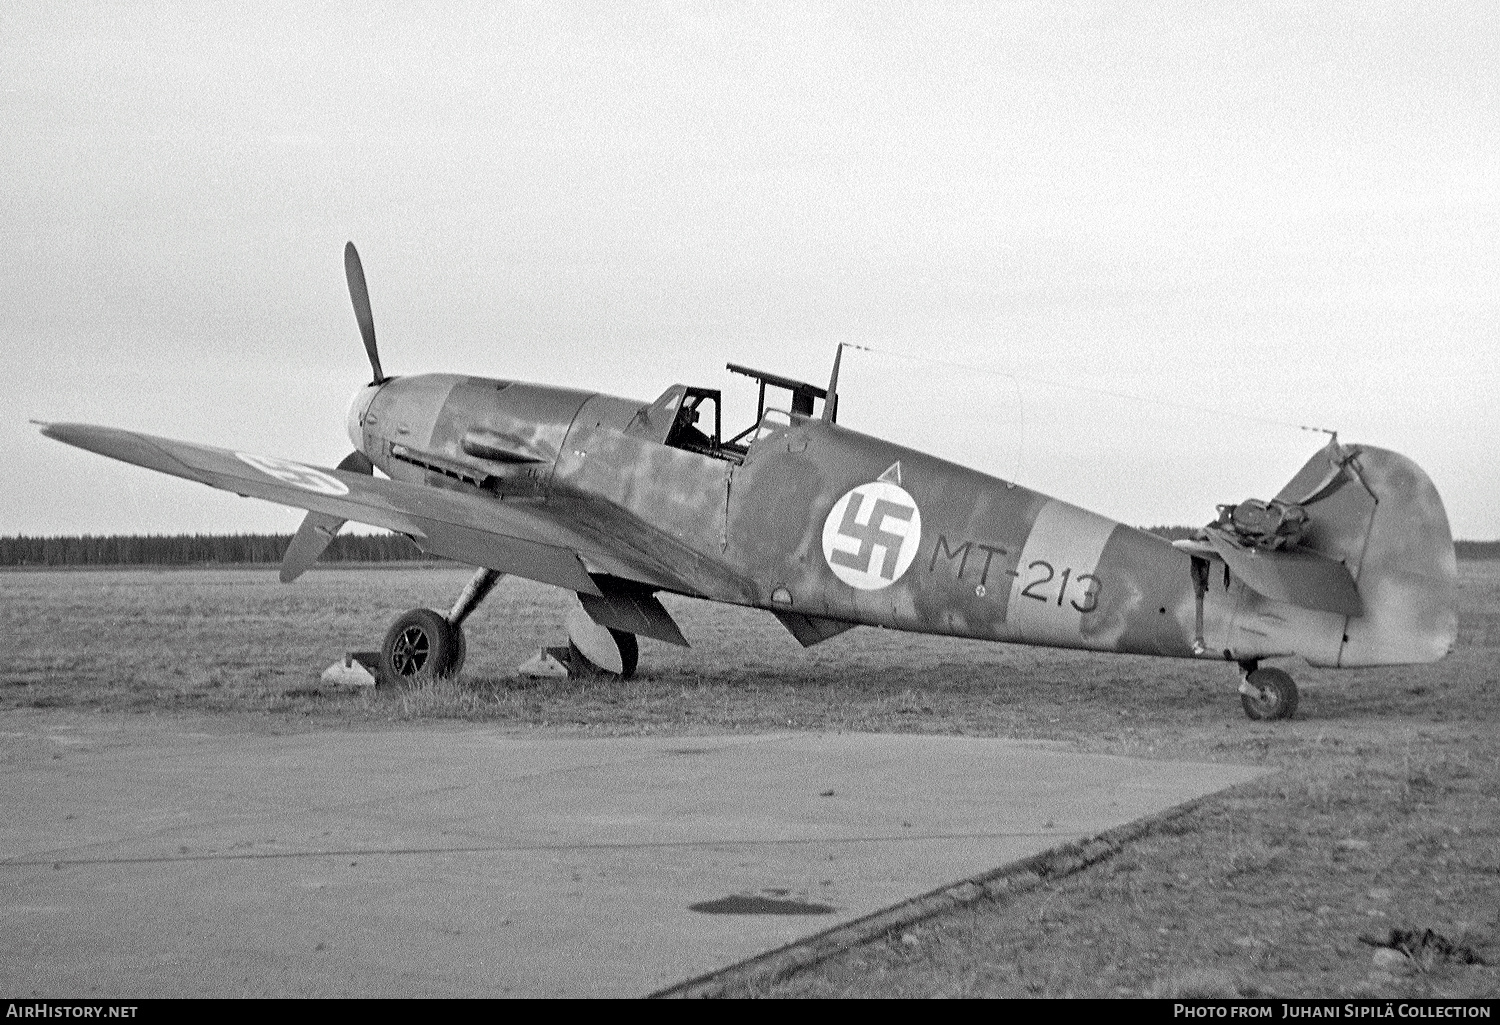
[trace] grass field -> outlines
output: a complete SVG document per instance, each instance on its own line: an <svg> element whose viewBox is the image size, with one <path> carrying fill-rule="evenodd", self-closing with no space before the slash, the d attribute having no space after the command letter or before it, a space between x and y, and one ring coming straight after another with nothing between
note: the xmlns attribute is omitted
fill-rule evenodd
<svg viewBox="0 0 1500 1025"><path fill-rule="evenodd" d="M390 618L413 605L446 608L468 575L463 569L320 569L284 588L270 569L0 573L0 710L65 706L107 714L201 714L234 729L310 729L457 717L508 729L568 733L700 733L778 729L926 732L1059 740L1089 751L1268 765L1278 773L1213 798L1094 867L1002 901L983 900L757 989L773 995L1500 996L1500 562L1462 562L1460 641L1454 654L1436 666L1339 673L1291 666L1304 691L1300 713L1292 723L1252 723L1242 715L1228 667L1127 656L1102 656L857 630L804 652L768 614L666 598L694 647L687 651L645 640L635 681L526 684L509 671L542 644L560 643L567 596L511 579L468 621L469 661L461 681L390 695L322 689L316 674L346 650L376 648ZM1385 970L1360 936L1384 939L1394 929L1434 930L1454 944Z"/></svg>

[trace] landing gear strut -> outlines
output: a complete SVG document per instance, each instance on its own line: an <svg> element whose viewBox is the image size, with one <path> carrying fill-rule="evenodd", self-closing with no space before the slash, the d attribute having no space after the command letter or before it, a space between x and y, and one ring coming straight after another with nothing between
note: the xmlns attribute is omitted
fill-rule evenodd
<svg viewBox="0 0 1500 1025"><path fill-rule="evenodd" d="M1289 719L1296 713L1299 700L1298 689L1292 677L1284 671L1273 667L1260 668L1257 661L1252 660L1239 662L1242 678L1239 689L1245 714L1253 720Z"/></svg>
<svg viewBox="0 0 1500 1025"><path fill-rule="evenodd" d="M433 678L449 678L458 674L466 658L466 643L462 627L463 621L493 589L504 574L481 567L468 583L447 616L431 609L422 608L410 610L397 618L387 632L382 648L377 682L381 684L409 683L424 674Z"/></svg>

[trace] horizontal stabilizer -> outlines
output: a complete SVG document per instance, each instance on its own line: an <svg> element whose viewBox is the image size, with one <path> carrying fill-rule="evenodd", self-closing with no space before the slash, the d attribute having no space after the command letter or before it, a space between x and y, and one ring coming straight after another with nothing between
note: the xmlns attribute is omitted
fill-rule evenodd
<svg viewBox="0 0 1500 1025"><path fill-rule="evenodd" d="M859 624L787 611L772 610L774 614L803 647L809 647L838 635Z"/></svg>
<svg viewBox="0 0 1500 1025"><path fill-rule="evenodd" d="M684 647L690 646L668 612L649 588L608 577L593 577L600 594L579 593L580 602L591 619L601 625Z"/></svg>
<svg viewBox="0 0 1500 1025"><path fill-rule="evenodd" d="M1210 528L1204 532L1214 551L1247 586L1269 598L1303 607L1357 618L1364 614L1363 604L1353 578L1344 564L1307 549L1277 550L1244 547L1235 543L1221 531Z"/></svg>

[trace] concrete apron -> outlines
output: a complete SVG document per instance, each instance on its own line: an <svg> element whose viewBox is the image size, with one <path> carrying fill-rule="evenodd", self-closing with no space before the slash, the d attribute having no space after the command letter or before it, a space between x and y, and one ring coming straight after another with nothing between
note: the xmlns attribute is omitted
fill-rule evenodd
<svg viewBox="0 0 1500 1025"><path fill-rule="evenodd" d="M45 714L0 717L0 801L0 992L13 996L553 996L642 995L846 922L921 893L1255 777L1264 770L1071 753L1056 746L949 736L822 734L604 739L526 738L478 729L419 726L370 732L322 731L280 736L192 733L182 720Z"/></svg>

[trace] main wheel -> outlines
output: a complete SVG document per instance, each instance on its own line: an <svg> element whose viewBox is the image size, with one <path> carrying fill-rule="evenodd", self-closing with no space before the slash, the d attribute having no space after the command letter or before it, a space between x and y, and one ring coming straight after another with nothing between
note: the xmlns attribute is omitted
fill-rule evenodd
<svg viewBox="0 0 1500 1025"><path fill-rule="evenodd" d="M569 658L572 666L585 667L590 675L597 675L628 679L632 677L638 665L639 651L636 635L609 627L608 633L619 655L622 668L619 673L614 673L611 669L601 666L582 651L576 642L569 640Z"/></svg>
<svg viewBox="0 0 1500 1025"><path fill-rule="evenodd" d="M1273 667L1258 668L1247 675L1246 682L1257 691L1253 694L1242 693L1242 705L1247 716L1253 720L1267 720L1291 718L1297 710L1299 699L1298 689L1292 677L1284 671Z"/></svg>
<svg viewBox="0 0 1500 1025"><path fill-rule="evenodd" d="M381 683L409 683L421 676L432 678L451 677L461 668L466 652L466 646L461 627L453 627L443 615L431 609L413 609L396 618L387 632L382 646L379 679Z"/></svg>

